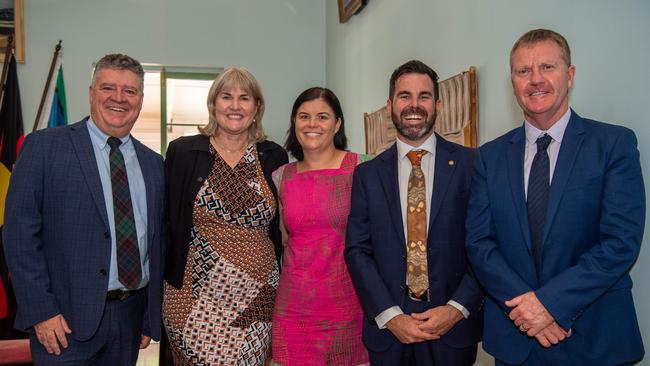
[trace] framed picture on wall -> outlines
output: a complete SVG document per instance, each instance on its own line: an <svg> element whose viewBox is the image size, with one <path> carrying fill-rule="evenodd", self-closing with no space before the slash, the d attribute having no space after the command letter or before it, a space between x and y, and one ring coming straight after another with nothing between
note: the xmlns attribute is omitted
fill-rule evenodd
<svg viewBox="0 0 650 366"><path fill-rule="evenodd" d="M338 0L339 19L339 23L344 23L348 21L351 16L359 12L366 4L368 0Z"/></svg>
<svg viewBox="0 0 650 366"><path fill-rule="evenodd" d="M9 37L13 37L16 61L22 63L25 61L24 43L24 28L23 23L24 19L23 14L24 4L24 0L0 0L0 61L4 62L7 44Z"/></svg>

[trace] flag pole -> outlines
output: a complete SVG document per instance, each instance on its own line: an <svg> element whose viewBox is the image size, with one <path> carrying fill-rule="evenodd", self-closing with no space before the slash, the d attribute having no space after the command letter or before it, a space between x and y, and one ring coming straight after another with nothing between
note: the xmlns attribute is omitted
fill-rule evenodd
<svg viewBox="0 0 650 366"><path fill-rule="evenodd" d="M13 44L13 36L10 35L7 42L4 60L3 68L2 73L0 79L0 102L1 104L4 94L6 81L10 62L10 57L12 56Z"/></svg>
<svg viewBox="0 0 650 366"><path fill-rule="evenodd" d="M35 121L33 127L32 132L36 131L42 113L50 83L51 83L55 65L59 53L61 48L62 40L59 40L58 44L56 45L55 49L49 70L42 96L37 113Z"/></svg>

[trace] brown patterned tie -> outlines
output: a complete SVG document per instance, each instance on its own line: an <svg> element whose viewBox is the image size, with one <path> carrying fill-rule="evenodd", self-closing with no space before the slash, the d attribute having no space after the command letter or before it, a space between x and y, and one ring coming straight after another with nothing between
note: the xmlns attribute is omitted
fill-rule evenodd
<svg viewBox="0 0 650 366"><path fill-rule="evenodd" d="M427 231L426 208L426 192L424 174L421 168L421 159L427 152L423 150L413 150L406 154L412 165L412 169L408 183L407 216L407 281L408 287L414 297L421 298L426 292L429 286L428 280L427 259Z"/></svg>

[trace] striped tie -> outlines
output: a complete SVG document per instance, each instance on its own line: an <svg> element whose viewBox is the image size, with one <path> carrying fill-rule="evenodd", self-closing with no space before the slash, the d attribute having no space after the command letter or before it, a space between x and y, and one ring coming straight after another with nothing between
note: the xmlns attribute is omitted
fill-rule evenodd
<svg viewBox="0 0 650 366"><path fill-rule="evenodd" d="M547 149L552 139L547 133L536 140L537 148L537 152L533 160L529 176L527 201L528 217L530 229L533 255L535 263L537 280L541 284L542 252L542 238L546 211L548 200L550 175L549 160Z"/></svg>
<svg viewBox="0 0 650 366"><path fill-rule="evenodd" d="M140 258L136 229L127 174L123 156L119 148L122 143L120 139L114 137L110 137L107 142L111 148L109 155L112 188L114 209L115 229L116 237L118 276L120 282L129 290L137 289L142 277Z"/></svg>

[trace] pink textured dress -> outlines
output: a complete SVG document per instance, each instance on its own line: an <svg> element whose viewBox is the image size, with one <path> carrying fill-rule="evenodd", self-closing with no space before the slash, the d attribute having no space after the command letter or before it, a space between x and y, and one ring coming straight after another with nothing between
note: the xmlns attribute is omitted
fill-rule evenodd
<svg viewBox="0 0 650 366"><path fill-rule="evenodd" d="M297 172L295 163L290 163L277 170L274 175L279 186L280 212L288 239L285 250L279 287L276 296L272 328L272 356L274 362L283 366L298 365L359 365L368 363L367 352L361 340L362 310L346 267L343 256L346 225L350 207L350 198L353 170L363 156L347 152L339 168Z"/></svg>

